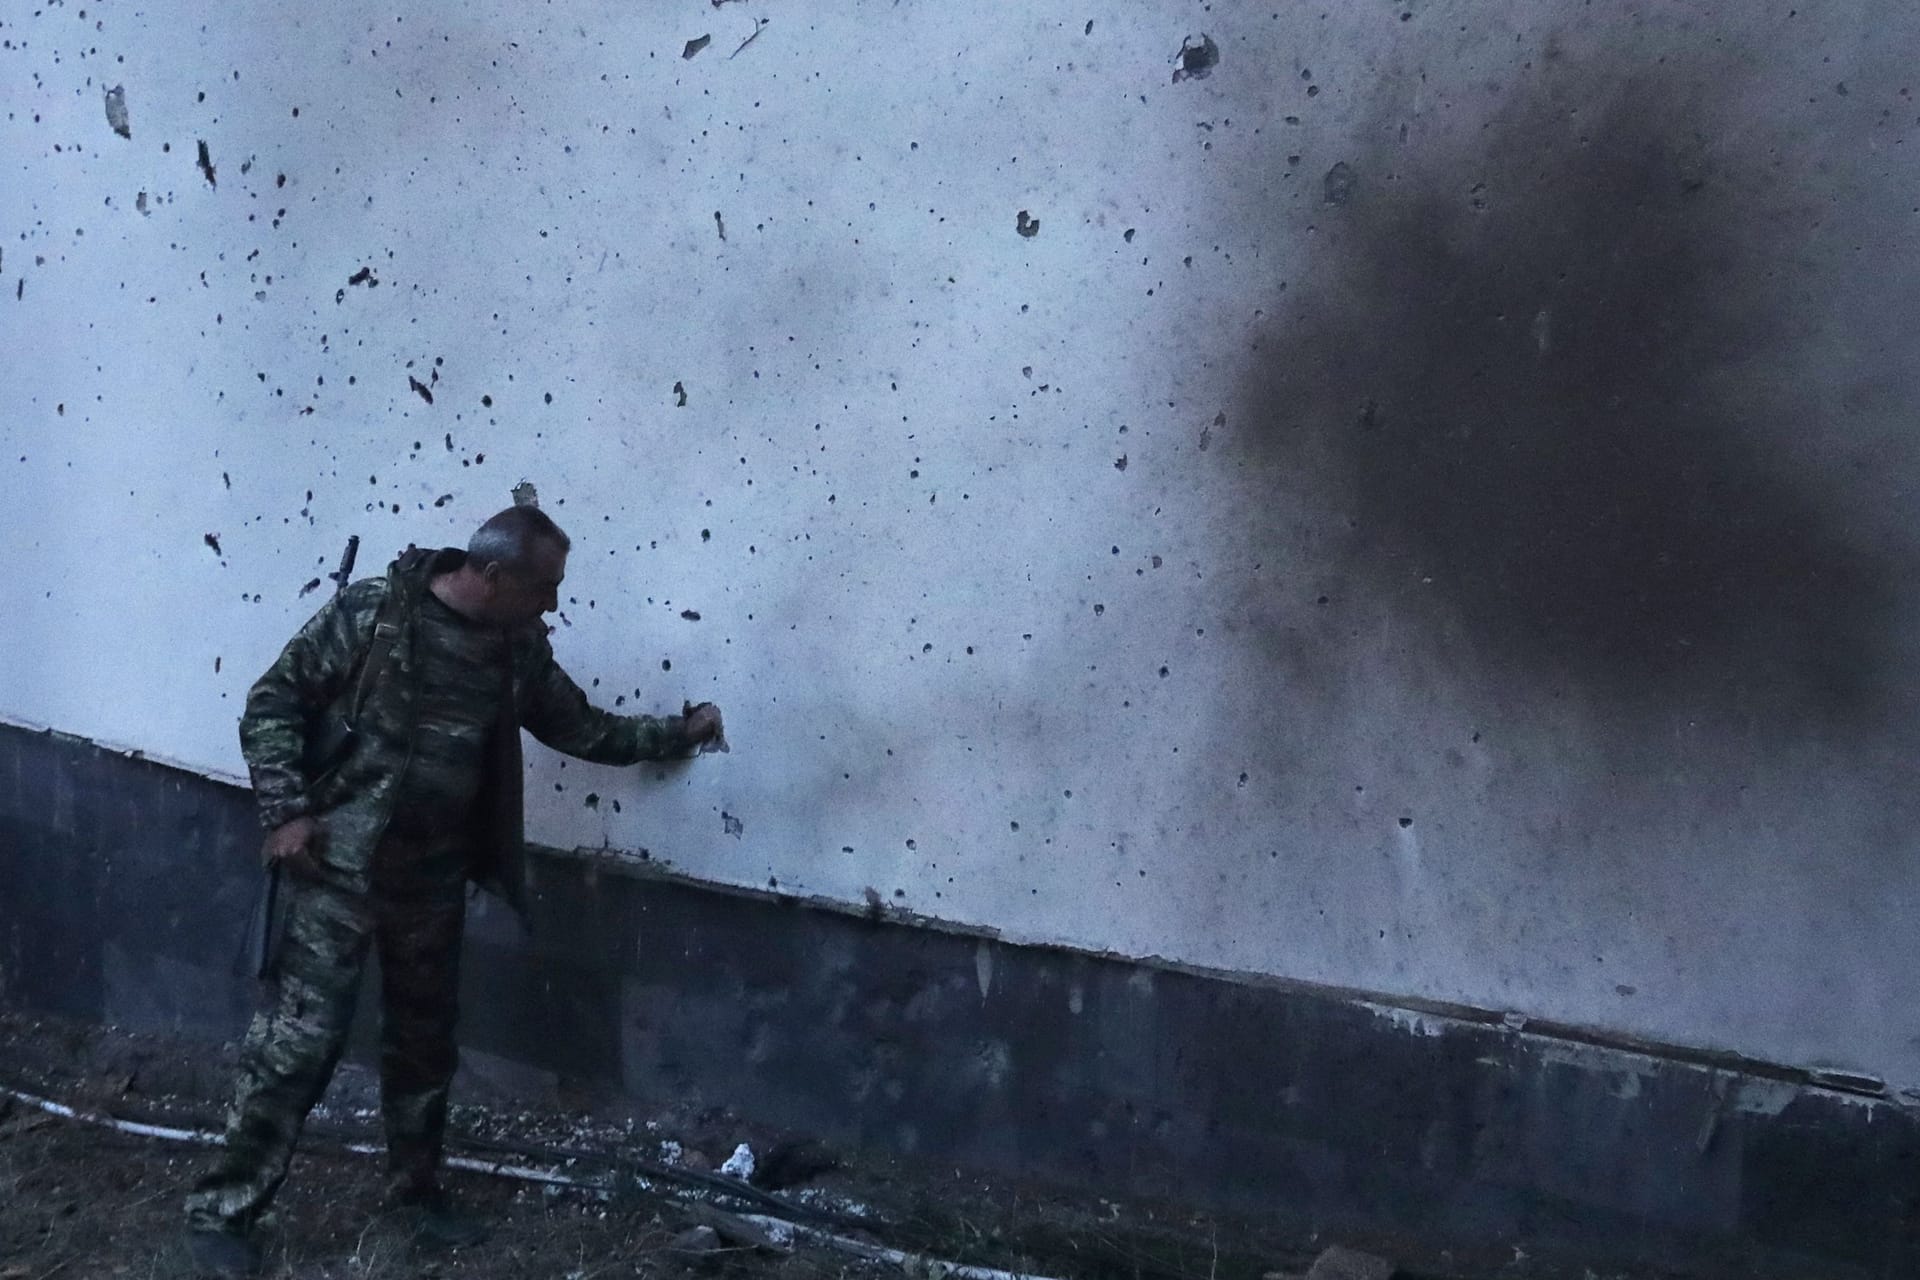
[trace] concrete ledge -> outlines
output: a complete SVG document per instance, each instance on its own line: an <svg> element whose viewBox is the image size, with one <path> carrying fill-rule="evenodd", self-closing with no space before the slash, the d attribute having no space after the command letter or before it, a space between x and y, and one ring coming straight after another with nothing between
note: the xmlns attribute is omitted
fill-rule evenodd
<svg viewBox="0 0 1920 1280"><path fill-rule="evenodd" d="M766 1124L1102 1194L1166 1200L1375 1241L1404 1257L1508 1262L1516 1251L1603 1267L1666 1267L1679 1274L1877 1277L1920 1275L1920 1119L1898 1103L1824 1086L1791 1069L1613 1044L1574 1029L1506 1026L1487 1013L1397 1007L1383 1000L1046 948L693 883L628 860L553 853L539 860L535 940L483 899L472 914L464 977L463 1042L487 1078L578 1103L623 1097L704 1099ZM13 1007L219 1040L238 1034L256 995L245 971L259 831L242 790L55 734L0 726L0 1000Z"/></svg>

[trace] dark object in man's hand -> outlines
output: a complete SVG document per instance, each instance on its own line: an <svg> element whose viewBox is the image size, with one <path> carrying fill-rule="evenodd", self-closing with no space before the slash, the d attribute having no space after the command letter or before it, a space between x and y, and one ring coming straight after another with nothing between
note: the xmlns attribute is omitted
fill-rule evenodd
<svg viewBox="0 0 1920 1280"><path fill-rule="evenodd" d="M319 877L318 851L325 836L317 820L311 816L302 816L293 819L269 833L262 847L262 858L264 865L285 867L293 874L305 879L314 879Z"/></svg>
<svg viewBox="0 0 1920 1280"><path fill-rule="evenodd" d="M701 754L714 751L729 753L730 748L726 740L721 712L714 703L695 704L683 703L683 715L685 719L685 733L690 744Z"/></svg>

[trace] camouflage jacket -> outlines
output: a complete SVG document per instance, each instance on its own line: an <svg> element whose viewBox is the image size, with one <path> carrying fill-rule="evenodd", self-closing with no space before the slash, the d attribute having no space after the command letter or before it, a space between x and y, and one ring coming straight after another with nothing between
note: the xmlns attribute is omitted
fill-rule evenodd
<svg viewBox="0 0 1920 1280"><path fill-rule="evenodd" d="M387 827L409 760L419 689L413 649L416 610L431 578L459 567L466 553L452 550L410 550L392 564L386 577L355 581L307 621L249 693L239 733L263 823L270 830L304 814L320 820L325 836L319 855L323 871L349 892L366 893L373 852ZM598 763L621 765L688 754L683 717L620 716L595 708L556 662L543 623L510 632L511 684L489 746L470 876L526 914L526 868L523 848L521 726L555 750ZM390 649L374 663L376 624Z"/></svg>

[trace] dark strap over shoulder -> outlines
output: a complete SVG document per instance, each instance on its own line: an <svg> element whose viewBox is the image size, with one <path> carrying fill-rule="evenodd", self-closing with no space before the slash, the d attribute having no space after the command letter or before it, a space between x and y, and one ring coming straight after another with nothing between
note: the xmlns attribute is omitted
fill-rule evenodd
<svg viewBox="0 0 1920 1280"><path fill-rule="evenodd" d="M375 626L367 657L363 664L348 714L348 724L357 726L369 690L384 677L390 658L392 647L400 632L399 623L387 619L394 600L390 595L382 604Z"/></svg>
<svg viewBox="0 0 1920 1280"><path fill-rule="evenodd" d="M388 591L376 615L373 636L347 711L347 724L356 727L369 691L385 677L394 643L402 631L402 621L412 610L412 584L416 571L436 553L431 550L410 546L396 561L388 577Z"/></svg>

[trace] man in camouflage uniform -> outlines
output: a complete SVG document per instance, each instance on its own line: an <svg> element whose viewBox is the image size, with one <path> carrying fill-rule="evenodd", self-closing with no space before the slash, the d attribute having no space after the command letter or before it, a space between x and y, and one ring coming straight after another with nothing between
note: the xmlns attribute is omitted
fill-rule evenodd
<svg viewBox="0 0 1920 1280"><path fill-rule="evenodd" d="M518 505L487 520L464 551L408 551L382 577L353 583L313 616L249 692L240 737L267 834L262 856L283 871L284 934L275 960L278 993L249 1029L223 1155L188 1197L189 1240L197 1262L214 1272L247 1273L259 1262L249 1231L284 1179L300 1127L331 1077L347 1037L364 958L377 945L384 984L380 1074L392 1205L406 1213L425 1240L457 1244L479 1233L446 1206L437 1178L456 1052L453 1030L466 881L478 881L526 915L519 729L569 755L613 765L685 756L723 734L719 711L707 703L681 716L618 716L595 708L555 661L541 616L556 607L569 541L536 507Z"/></svg>

